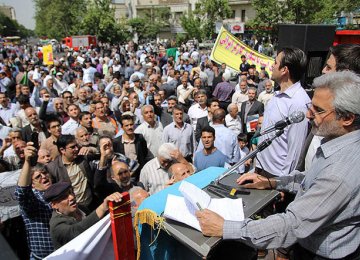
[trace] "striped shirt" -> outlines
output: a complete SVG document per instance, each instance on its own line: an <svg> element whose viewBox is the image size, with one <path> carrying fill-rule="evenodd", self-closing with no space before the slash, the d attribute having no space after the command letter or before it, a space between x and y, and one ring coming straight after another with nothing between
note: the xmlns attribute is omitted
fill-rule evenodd
<svg viewBox="0 0 360 260"><path fill-rule="evenodd" d="M165 188L167 182L170 180L171 174L161 167L159 161L157 157L155 157L147 163L146 163L141 171L139 181L143 184L145 188L149 193L151 195Z"/></svg>
<svg viewBox="0 0 360 260"><path fill-rule="evenodd" d="M341 259L355 251L360 243L360 187L359 178L360 158L359 148L360 144L360 130L356 130L322 144L318 149L311 167L305 172L294 171L288 176L278 177L277 189L286 190L297 193L295 200L287 206L286 213L273 215L265 219L255 221L250 219L238 222L230 221L225 221L223 229L223 239L242 239L247 243L263 248L272 248L287 247L298 242L304 248L317 255L324 257Z"/></svg>

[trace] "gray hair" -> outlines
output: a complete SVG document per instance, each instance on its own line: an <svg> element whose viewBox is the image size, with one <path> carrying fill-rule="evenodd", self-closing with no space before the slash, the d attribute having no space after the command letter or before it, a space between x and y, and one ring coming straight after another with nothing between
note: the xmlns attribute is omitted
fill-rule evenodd
<svg viewBox="0 0 360 260"><path fill-rule="evenodd" d="M133 202L134 200L134 195L137 191L144 190L144 189L138 186L134 186L128 191L130 196L130 201Z"/></svg>
<svg viewBox="0 0 360 260"><path fill-rule="evenodd" d="M255 94L257 94L257 89L254 87L248 87L248 91L251 90L255 91Z"/></svg>
<svg viewBox="0 0 360 260"><path fill-rule="evenodd" d="M143 107L142 105L141 112L142 116L144 113L145 108L151 107L151 108L154 113L154 107L151 105L144 105Z"/></svg>
<svg viewBox="0 0 360 260"><path fill-rule="evenodd" d="M12 133L13 133L17 132L22 133L22 130L19 128L15 127L11 129L10 128L9 134Z"/></svg>
<svg viewBox="0 0 360 260"><path fill-rule="evenodd" d="M88 130L84 127L81 126L81 127L76 128L75 133L75 137L77 138L79 132L82 130L88 133Z"/></svg>
<svg viewBox="0 0 360 260"><path fill-rule="evenodd" d="M350 114L354 114L356 118L354 125L360 126L360 77L353 72L349 71L342 71L340 72L336 72L325 74L319 77L314 79L313 86L315 88L324 88L328 89L332 92L334 96L333 105L338 116L342 117L346 117Z"/></svg>
<svg viewBox="0 0 360 260"><path fill-rule="evenodd" d="M174 143L165 143L161 145L158 150L158 157L162 157L169 160L172 159L170 155L171 152L178 149L177 148Z"/></svg>
<svg viewBox="0 0 360 260"><path fill-rule="evenodd" d="M234 103L230 103L227 107L227 112L230 113L232 107L234 107L238 108L238 106Z"/></svg>

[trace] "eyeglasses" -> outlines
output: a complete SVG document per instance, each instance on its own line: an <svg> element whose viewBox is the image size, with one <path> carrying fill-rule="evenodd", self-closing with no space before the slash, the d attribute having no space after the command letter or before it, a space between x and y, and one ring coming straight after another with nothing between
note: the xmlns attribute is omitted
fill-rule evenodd
<svg viewBox="0 0 360 260"><path fill-rule="evenodd" d="M323 114L327 112L331 112L335 111L335 108L327 110L324 110L316 106L315 106L310 102L311 103L307 103L306 106L309 112L311 117L315 117L317 115Z"/></svg>
<svg viewBox="0 0 360 260"><path fill-rule="evenodd" d="M45 177L47 176L47 172L39 172L39 174L33 177L33 180L39 181L42 176Z"/></svg>

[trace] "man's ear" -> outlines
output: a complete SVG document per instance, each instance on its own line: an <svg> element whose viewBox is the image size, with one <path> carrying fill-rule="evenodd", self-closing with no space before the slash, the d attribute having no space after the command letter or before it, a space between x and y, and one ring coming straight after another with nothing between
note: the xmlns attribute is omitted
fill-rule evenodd
<svg viewBox="0 0 360 260"><path fill-rule="evenodd" d="M342 120L342 124L344 127L348 127L352 125L354 123L355 119L355 115L351 113L350 113L346 115L341 118Z"/></svg>
<svg viewBox="0 0 360 260"><path fill-rule="evenodd" d="M57 209L57 203L53 202L50 202L50 207L51 205L52 209Z"/></svg>

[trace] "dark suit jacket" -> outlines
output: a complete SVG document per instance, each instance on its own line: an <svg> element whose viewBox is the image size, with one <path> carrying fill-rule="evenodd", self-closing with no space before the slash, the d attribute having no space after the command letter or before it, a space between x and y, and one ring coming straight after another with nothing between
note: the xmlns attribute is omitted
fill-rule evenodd
<svg viewBox="0 0 360 260"><path fill-rule="evenodd" d="M138 173L139 175L142 168L147 162L146 157L147 159L148 154L148 150L146 141L143 136L144 135L135 133L135 148L139 165L138 169L136 170L135 175L136 179L138 179ZM122 136L116 137L118 138L113 139L113 148L115 153L120 153L124 155L125 155L125 152L124 145L122 142Z"/></svg>
<svg viewBox="0 0 360 260"><path fill-rule="evenodd" d="M51 218L50 223L50 233L54 247L57 249L70 241L79 235L94 224L99 221L99 217L97 216L96 211L94 211L84 219L80 221L78 221L73 217L60 214L54 211Z"/></svg>
<svg viewBox="0 0 360 260"><path fill-rule="evenodd" d="M259 114L260 116L263 115L264 111L264 104L256 100L255 99L254 103L250 109L247 115L249 116L252 115ZM243 102L241 106L241 111L240 116L242 124L243 130L243 132L246 132L246 123L245 112L246 102Z"/></svg>
<svg viewBox="0 0 360 260"><path fill-rule="evenodd" d="M198 118L196 126L195 135L196 140L198 143L201 137L201 132L204 127L209 126L209 123L208 116L206 116L204 117Z"/></svg>
<svg viewBox="0 0 360 260"><path fill-rule="evenodd" d="M31 141L33 131L32 130L30 124L22 128L22 138L26 143ZM46 134L45 135L47 139L50 135L44 123L41 123L41 127L42 131Z"/></svg>
<svg viewBox="0 0 360 260"><path fill-rule="evenodd" d="M82 156L78 156L75 160L74 163L78 165L87 178L88 184L91 189L93 198L91 205L81 205L91 211L96 208L99 202L93 191L94 183L94 176L96 165L91 165L88 160ZM47 170L50 174L52 181L52 183L61 182L67 182L71 183L67 170L63 163L61 154L54 160L45 166Z"/></svg>
<svg viewBox="0 0 360 260"><path fill-rule="evenodd" d="M103 200L108 196L115 192L119 192L121 193L125 191L124 189L117 184L114 180L110 179L107 178L107 168L103 169L96 169L94 177L94 189L96 193L99 196L100 200ZM146 189L145 188L141 182L137 182L132 180L131 183L132 186L138 186L144 189Z"/></svg>

